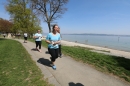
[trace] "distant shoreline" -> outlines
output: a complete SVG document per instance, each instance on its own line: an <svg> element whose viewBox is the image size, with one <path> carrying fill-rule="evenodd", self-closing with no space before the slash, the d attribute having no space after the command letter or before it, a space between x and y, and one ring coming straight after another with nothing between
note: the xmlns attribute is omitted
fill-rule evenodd
<svg viewBox="0 0 130 86"><path fill-rule="evenodd" d="M95 36L93 35L98 36L117 36L126 37L130 37L130 35L123 35L111 34L98 34L94 33L96 34L92 33L60 33L63 35L91 35ZM42 33L45 34L49 34L47 33Z"/></svg>

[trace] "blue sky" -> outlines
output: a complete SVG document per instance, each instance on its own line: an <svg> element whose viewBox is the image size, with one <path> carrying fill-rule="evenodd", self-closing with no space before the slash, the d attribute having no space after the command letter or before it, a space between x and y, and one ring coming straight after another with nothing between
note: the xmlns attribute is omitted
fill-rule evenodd
<svg viewBox="0 0 130 86"><path fill-rule="evenodd" d="M69 9L62 15L62 18L56 20L61 29L61 33L88 33L105 34L117 34L126 35L130 35L130 0L69 0L68 4L65 6ZM1 4L5 2L5 0L0 0L0 9L1 7L0 16L1 17L5 19L9 19L9 14L5 11L4 7L5 6ZM48 28L46 23L41 20L41 27L43 28L43 32L48 33Z"/></svg>

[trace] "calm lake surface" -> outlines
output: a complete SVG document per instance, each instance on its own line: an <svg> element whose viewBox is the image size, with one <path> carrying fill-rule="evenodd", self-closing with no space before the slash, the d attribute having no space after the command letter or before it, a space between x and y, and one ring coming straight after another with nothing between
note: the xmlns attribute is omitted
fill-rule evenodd
<svg viewBox="0 0 130 86"><path fill-rule="evenodd" d="M82 35L84 34L62 34L62 40L70 41L72 42L76 42L84 44L92 45L97 46L110 48L120 50L126 51L130 52L130 36L116 35L94 35L90 34L92 35L88 34L90 35L86 34ZM48 34L42 34L45 36Z"/></svg>

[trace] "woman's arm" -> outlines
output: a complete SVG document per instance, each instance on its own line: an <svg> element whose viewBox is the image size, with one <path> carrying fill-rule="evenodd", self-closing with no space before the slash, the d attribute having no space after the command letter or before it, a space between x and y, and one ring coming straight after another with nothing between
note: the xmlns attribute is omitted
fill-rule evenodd
<svg viewBox="0 0 130 86"><path fill-rule="evenodd" d="M47 40L46 41L45 39L46 43L51 44L51 41Z"/></svg>
<svg viewBox="0 0 130 86"><path fill-rule="evenodd" d="M52 42L48 40L44 40L47 42L45 43L52 44ZM61 43L59 42L61 41L57 41L53 43L53 45Z"/></svg>
<svg viewBox="0 0 130 86"><path fill-rule="evenodd" d="M35 39L38 38L37 34L37 32L34 36Z"/></svg>

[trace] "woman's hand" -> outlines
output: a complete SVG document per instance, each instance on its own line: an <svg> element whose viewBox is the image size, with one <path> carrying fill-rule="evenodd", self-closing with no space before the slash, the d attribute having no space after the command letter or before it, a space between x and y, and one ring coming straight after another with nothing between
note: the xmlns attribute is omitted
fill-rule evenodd
<svg viewBox="0 0 130 86"><path fill-rule="evenodd" d="M58 41L54 42L54 44L59 44L60 42L61 41Z"/></svg>

